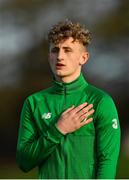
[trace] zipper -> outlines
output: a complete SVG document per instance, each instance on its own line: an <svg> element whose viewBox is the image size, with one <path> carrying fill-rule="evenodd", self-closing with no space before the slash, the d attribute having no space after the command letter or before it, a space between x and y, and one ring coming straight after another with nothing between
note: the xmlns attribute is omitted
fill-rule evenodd
<svg viewBox="0 0 129 180"><path fill-rule="evenodd" d="M66 104L66 88L63 84L64 92L64 97L63 108L63 112L65 110Z"/></svg>
<svg viewBox="0 0 129 180"><path fill-rule="evenodd" d="M65 163L64 170L64 177L65 175L64 179L67 179L68 175L67 174L67 167L66 169L67 165L67 160L66 147L65 148L66 144L66 140L67 136L64 136L63 150L63 154ZM64 94L64 98L63 107L63 111L66 110L66 92L67 90L65 86L63 84Z"/></svg>

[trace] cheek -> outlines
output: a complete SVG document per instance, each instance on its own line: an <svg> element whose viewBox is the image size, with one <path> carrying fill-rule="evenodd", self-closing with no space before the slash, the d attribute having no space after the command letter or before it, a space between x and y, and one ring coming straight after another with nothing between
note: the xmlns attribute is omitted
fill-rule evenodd
<svg viewBox="0 0 129 180"><path fill-rule="evenodd" d="M56 62L56 58L55 55L49 55L49 62L50 64L54 64Z"/></svg>
<svg viewBox="0 0 129 180"><path fill-rule="evenodd" d="M51 58L49 56L49 60L48 61L51 68L53 67L53 62Z"/></svg>
<svg viewBox="0 0 129 180"><path fill-rule="evenodd" d="M49 57L49 61L52 61L54 58L52 54L50 54Z"/></svg>
<svg viewBox="0 0 129 180"><path fill-rule="evenodd" d="M70 63L74 66L78 66L79 64L79 60L78 56L73 56L71 59Z"/></svg>
<svg viewBox="0 0 129 180"><path fill-rule="evenodd" d="M56 60L57 59L57 55L52 53L49 55L49 59L52 60Z"/></svg>

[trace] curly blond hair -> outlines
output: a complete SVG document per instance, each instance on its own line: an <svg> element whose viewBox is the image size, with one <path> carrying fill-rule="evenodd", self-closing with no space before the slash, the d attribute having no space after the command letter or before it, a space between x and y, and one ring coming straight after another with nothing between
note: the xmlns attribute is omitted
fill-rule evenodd
<svg viewBox="0 0 129 180"><path fill-rule="evenodd" d="M65 20L65 21L60 22L52 27L49 32L48 35L48 39L49 43L52 43L57 44L69 38L70 37L71 37L75 40L77 40L85 46L87 47L91 42L91 35L90 31L79 23L73 23L73 22L69 20Z"/></svg>

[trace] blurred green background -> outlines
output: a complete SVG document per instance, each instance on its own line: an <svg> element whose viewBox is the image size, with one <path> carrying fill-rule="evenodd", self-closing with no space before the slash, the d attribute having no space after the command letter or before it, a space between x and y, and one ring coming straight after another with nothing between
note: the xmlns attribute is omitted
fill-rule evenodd
<svg viewBox="0 0 129 180"><path fill-rule="evenodd" d="M122 135L120 156L118 165L117 178L129 178L129 125L128 121L129 117L128 109L129 105L129 20L129 0L98 0L94 1L90 0L52 0L54 1L46 0L0 0L0 178L8 178L12 179L25 178L37 178L37 169L34 169L28 173L23 173L17 166L15 160L15 156L20 114L23 102L27 96L36 91L49 87L51 84L51 74L47 60L48 58L48 52L47 33L50 27L57 22L66 18L80 22L86 25L91 31L93 35L93 40L91 45L89 48L90 54L90 59L83 69L85 77L89 82L106 91L112 96L116 104L119 113Z"/></svg>

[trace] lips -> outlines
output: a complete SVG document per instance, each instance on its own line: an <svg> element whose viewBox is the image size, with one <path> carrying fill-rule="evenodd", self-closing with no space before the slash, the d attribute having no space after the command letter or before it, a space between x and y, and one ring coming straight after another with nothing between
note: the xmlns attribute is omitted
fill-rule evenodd
<svg viewBox="0 0 129 180"><path fill-rule="evenodd" d="M57 63L56 66L65 66L65 65L61 63Z"/></svg>
<svg viewBox="0 0 129 180"><path fill-rule="evenodd" d="M65 65L61 63L57 63L56 66L57 69L61 69L61 68L65 67Z"/></svg>

